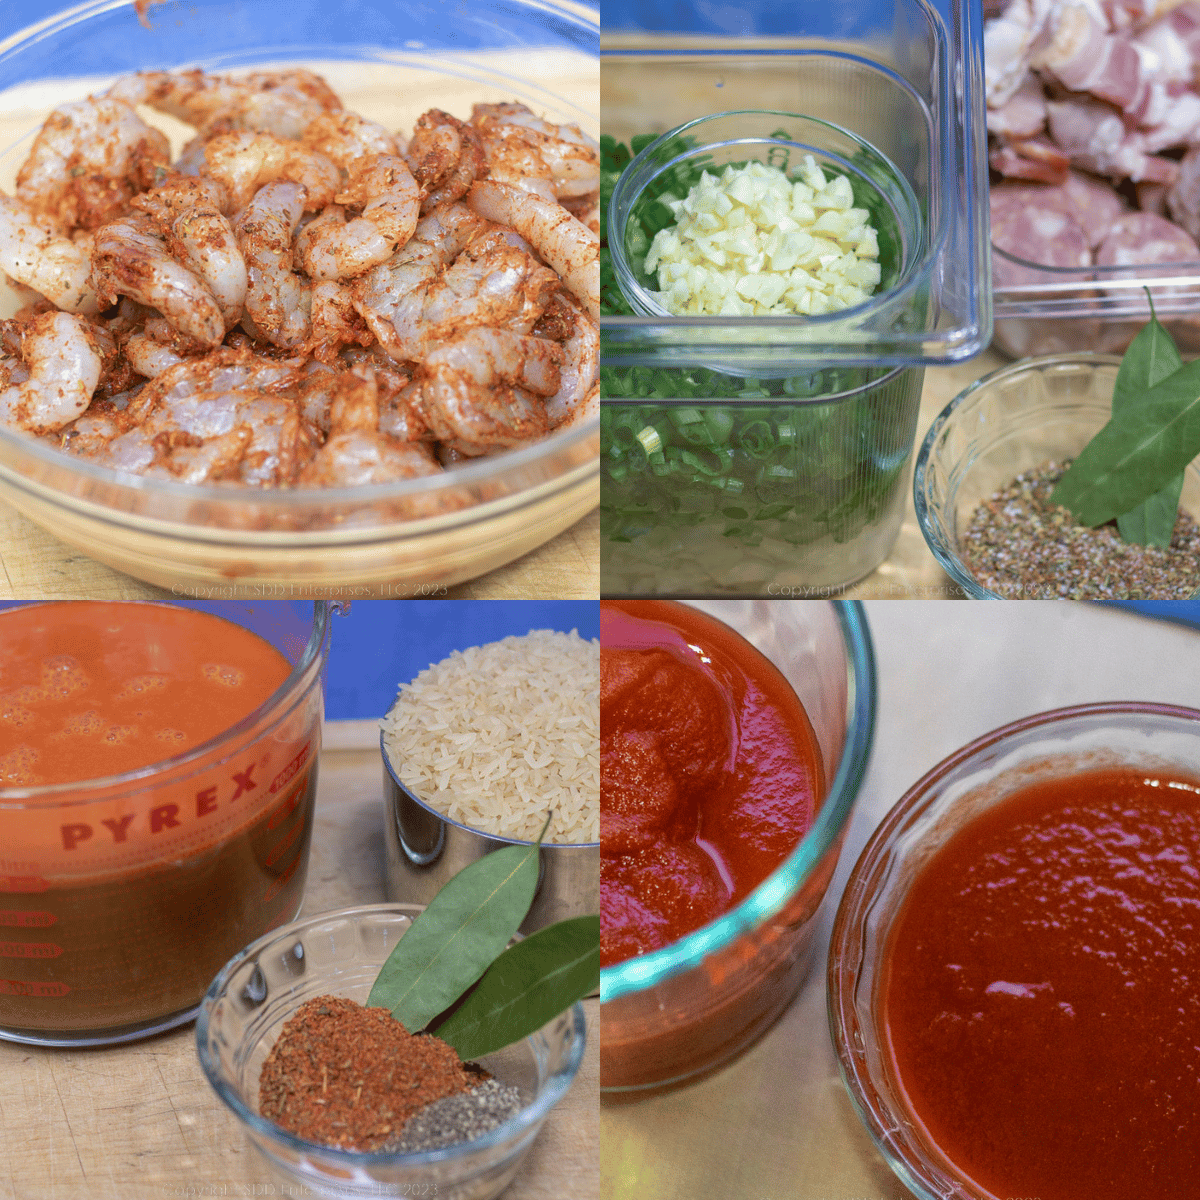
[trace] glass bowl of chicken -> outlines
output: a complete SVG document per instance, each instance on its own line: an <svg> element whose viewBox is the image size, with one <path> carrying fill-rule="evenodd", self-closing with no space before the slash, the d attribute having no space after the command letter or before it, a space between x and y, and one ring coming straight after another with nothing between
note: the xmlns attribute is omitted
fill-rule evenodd
<svg viewBox="0 0 1200 1200"><path fill-rule="evenodd" d="M266 583L404 596L477 576L547 541L598 504L597 12L571 2L482 4L467 12L449 3L301 0L283 11L264 0L114 6L99 0L47 18L9 38L0 61L0 269L5 273L0 438L0 496L62 540L115 567L162 586L260 589Z"/></svg>

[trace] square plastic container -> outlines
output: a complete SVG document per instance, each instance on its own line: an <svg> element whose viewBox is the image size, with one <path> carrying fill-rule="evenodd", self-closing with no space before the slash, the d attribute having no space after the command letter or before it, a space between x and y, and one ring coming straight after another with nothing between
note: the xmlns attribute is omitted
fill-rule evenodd
<svg viewBox="0 0 1200 1200"><path fill-rule="evenodd" d="M966 360L990 341L991 319L981 22L975 5L952 5L944 15L922 0L870 1L854 6L806 6L785 9L760 0L729 9L664 12L629 2L603 7L600 123L605 133L628 145L632 136L663 133L705 116L763 109L815 119L869 144L889 165L913 204L915 236L907 239L893 285L854 309L817 317L666 317L650 314L602 317L601 359L606 365L714 366L733 375L778 378L823 364L910 365ZM606 226L610 248L623 235L615 197ZM788 126L788 144L803 152L810 144L798 127ZM811 146L818 154L831 148L819 139Z"/></svg>
<svg viewBox="0 0 1200 1200"><path fill-rule="evenodd" d="M1056 268L1033 264L993 247L994 262L1018 266L1028 282L994 288L995 349L1013 358L1085 351L1121 355L1151 314L1143 288L1150 287L1156 313L1184 353L1200 353L1200 262L1156 265Z"/></svg>

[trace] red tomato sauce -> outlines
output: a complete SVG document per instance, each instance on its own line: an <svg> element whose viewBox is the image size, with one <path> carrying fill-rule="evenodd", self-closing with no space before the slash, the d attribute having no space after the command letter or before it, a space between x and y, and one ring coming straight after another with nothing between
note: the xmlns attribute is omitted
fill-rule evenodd
<svg viewBox="0 0 1200 1200"><path fill-rule="evenodd" d="M204 612L162 604L85 602L45 603L0 611L0 787L45 785L94 779L135 770L178 755L227 730L262 704L288 677L291 667L283 655L248 629Z"/></svg>
<svg viewBox="0 0 1200 1200"><path fill-rule="evenodd" d="M806 715L790 684L772 663L728 626L684 605L665 601L613 601L601 605L601 882L602 964L607 965L660 948L711 921L738 903L788 856L811 825L823 785L818 746Z"/></svg>
<svg viewBox="0 0 1200 1200"><path fill-rule="evenodd" d="M1183 1200L1200 1195L1200 782L1122 768L1095 771L1029 786L975 819L951 837L918 874L890 935L884 983L884 1013L893 1063L914 1111L941 1152L979 1186L997 1197L1037 1197L1041 1200Z"/></svg>

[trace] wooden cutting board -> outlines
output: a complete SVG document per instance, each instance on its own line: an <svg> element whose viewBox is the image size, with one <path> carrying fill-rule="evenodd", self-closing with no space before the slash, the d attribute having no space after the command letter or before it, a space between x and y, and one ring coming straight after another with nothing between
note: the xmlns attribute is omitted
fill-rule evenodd
<svg viewBox="0 0 1200 1200"><path fill-rule="evenodd" d="M107 567L63 543L0 501L0 599L171 599L171 593ZM446 597L462 599L562 598L583 599L599 597L599 514L596 510L538 549L484 576L450 588ZM337 598L331 590L322 588L321 598Z"/></svg>
<svg viewBox="0 0 1200 1200"><path fill-rule="evenodd" d="M0 1200L93 1200L97 1197L277 1196L302 1194L294 1185L290 1193L271 1175L234 1118L212 1091L198 1064L192 1024L170 1033L114 1049L52 1050L0 1042ZM377 724L370 721L328 725L321 763L312 851L302 916L354 904L384 902L383 800ZM594 1200L599 1191L598 999L587 1000L588 1040L583 1064L572 1088L550 1116L503 1200Z"/></svg>

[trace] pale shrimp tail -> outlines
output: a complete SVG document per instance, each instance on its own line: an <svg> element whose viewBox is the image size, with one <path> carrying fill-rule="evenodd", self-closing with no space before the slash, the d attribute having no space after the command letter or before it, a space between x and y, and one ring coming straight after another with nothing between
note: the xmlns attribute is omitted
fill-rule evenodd
<svg viewBox="0 0 1200 1200"><path fill-rule="evenodd" d="M551 266L594 318L599 318L599 238L561 206L508 185L490 180L475 182L467 196L467 204L480 216L515 230L533 246L541 258Z"/></svg>
<svg viewBox="0 0 1200 1200"><path fill-rule="evenodd" d="M248 286L244 310L258 332L276 346L297 346L310 334L311 289L292 269L292 237L305 205L305 189L294 183L272 183L262 187L238 220L236 232L248 270Z"/></svg>
<svg viewBox="0 0 1200 1200"><path fill-rule="evenodd" d="M342 225L330 222L309 233L299 248L300 262L313 280L353 279L385 261L411 238L417 225L420 207L420 192L406 164L399 157L381 155L353 174L346 190L336 197L339 204L362 205L362 215Z"/></svg>
<svg viewBox="0 0 1200 1200"><path fill-rule="evenodd" d="M129 216L103 227L96 233L92 276L98 295L105 304L112 303L117 295L126 295L160 312L174 328L205 346L218 346L225 335L224 317L216 300L203 281L171 257L153 222L142 216Z"/></svg>
<svg viewBox="0 0 1200 1200"><path fill-rule="evenodd" d="M29 374L23 383L8 385L0 394L0 422L41 435L58 430L81 416L90 403L101 373L103 357L90 323L82 316L59 312L38 314L26 327L22 337L22 356Z"/></svg>
<svg viewBox="0 0 1200 1200"><path fill-rule="evenodd" d="M92 313L98 310L96 295L90 282L91 262L91 239L77 242L56 233L47 221L41 221L21 202L0 193L0 268L17 282L31 288L64 311Z"/></svg>
<svg viewBox="0 0 1200 1200"><path fill-rule="evenodd" d="M275 181L286 181L301 185L307 191L306 207L310 210L323 208L332 201L338 189L340 178L337 166L325 156L297 142L284 139L269 133L229 133L216 136L207 143L205 153L209 173L229 190L229 212L240 212L248 205L260 186Z"/></svg>

